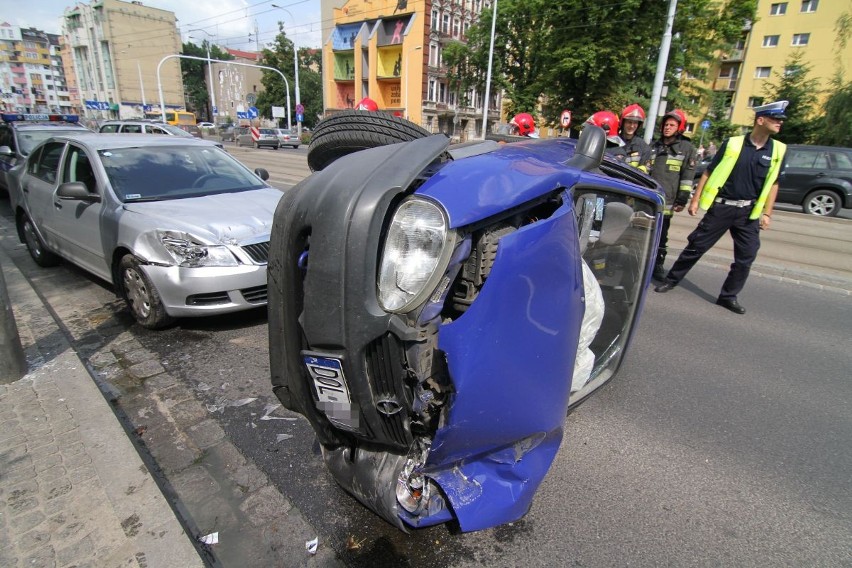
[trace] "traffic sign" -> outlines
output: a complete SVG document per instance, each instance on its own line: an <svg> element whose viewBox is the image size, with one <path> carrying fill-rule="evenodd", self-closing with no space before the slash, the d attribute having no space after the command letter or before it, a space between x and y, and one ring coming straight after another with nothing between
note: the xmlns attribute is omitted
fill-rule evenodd
<svg viewBox="0 0 852 568"><path fill-rule="evenodd" d="M295 111L297 115L303 115L304 113L304 106L300 103L295 106Z"/></svg>
<svg viewBox="0 0 852 568"><path fill-rule="evenodd" d="M706 130L710 128L711 124L711 122L710 121L705 119L705 120L702 121L701 124L702 129Z"/></svg>
<svg viewBox="0 0 852 568"><path fill-rule="evenodd" d="M247 119L250 117L249 116L248 112L241 111L237 111L236 114L238 119Z"/></svg>
<svg viewBox="0 0 852 568"><path fill-rule="evenodd" d="M303 122L303 114L299 113L297 113L296 117L296 121L299 122Z"/></svg>
<svg viewBox="0 0 852 568"><path fill-rule="evenodd" d="M260 133L258 128L253 126L250 128L251 134L251 136L254 142L258 141L260 137Z"/></svg>
<svg viewBox="0 0 852 568"><path fill-rule="evenodd" d="M572 116L571 111L566 109L561 114L560 119L560 123L563 128L568 128L570 125Z"/></svg>
<svg viewBox="0 0 852 568"><path fill-rule="evenodd" d="M212 111L213 115L216 116L218 115L218 108L217 106L213 106Z"/></svg>
<svg viewBox="0 0 852 568"><path fill-rule="evenodd" d="M254 119L252 118L257 118L259 115L258 109L256 107L252 106L248 108L248 117Z"/></svg>

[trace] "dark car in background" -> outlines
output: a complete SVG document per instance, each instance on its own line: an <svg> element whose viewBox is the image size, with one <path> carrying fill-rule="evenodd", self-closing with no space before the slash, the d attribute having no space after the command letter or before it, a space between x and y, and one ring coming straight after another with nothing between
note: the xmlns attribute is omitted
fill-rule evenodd
<svg viewBox="0 0 852 568"><path fill-rule="evenodd" d="M836 216L842 208L852 208L852 148L800 145L789 145L783 169L779 176L779 187L777 202L801 205L805 213L823 216Z"/></svg>
<svg viewBox="0 0 852 568"><path fill-rule="evenodd" d="M90 131L80 124L78 115L5 113L0 116L0 190L11 192L15 184L14 179L19 173L27 157L33 148L43 141L55 135L60 135L84 132Z"/></svg>

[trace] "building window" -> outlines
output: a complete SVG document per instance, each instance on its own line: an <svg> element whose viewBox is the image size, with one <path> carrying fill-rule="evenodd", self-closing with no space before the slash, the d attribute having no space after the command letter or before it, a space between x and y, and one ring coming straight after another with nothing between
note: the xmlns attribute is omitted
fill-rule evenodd
<svg viewBox="0 0 852 568"><path fill-rule="evenodd" d="M771 73L771 67L767 66L768 67L756 67L755 78L769 78Z"/></svg>
<svg viewBox="0 0 852 568"><path fill-rule="evenodd" d="M770 15L775 16L785 15L787 10L787 2L780 2L771 4Z"/></svg>
<svg viewBox="0 0 852 568"><path fill-rule="evenodd" d="M750 97L748 101L748 107L751 108L762 105L764 101L764 97Z"/></svg>
<svg viewBox="0 0 852 568"><path fill-rule="evenodd" d="M450 34L449 33L449 26L450 18L449 14L445 13L442 18L442 25L441 32L446 35Z"/></svg>
<svg viewBox="0 0 852 568"><path fill-rule="evenodd" d="M453 21L453 37L458 38L460 35L460 21L458 18L454 18Z"/></svg>
<svg viewBox="0 0 852 568"><path fill-rule="evenodd" d="M818 0L803 0L802 3L801 13L812 13L816 11L818 6Z"/></svg>
<svg viewBox="0 0 852 568"><path fill-rule="evenodd" d="M428 89L427 100L435 101L436 93L436 82L434 79L430 79Z"/></svg>
<svg viewBox="0 0 852 568"><path fill-rule="evenodd" d="M433 9L431 13L431 19L430 26L433 31L437 30L438 28L438 11L437 9Z"/></svg>
<svg viewBox="0 0 852 568"><path fill-rule="evenodd" d="M804 46L808 45L810 33L801 33L799 34L793 34L792 45L795 46Z"/></svg>
<svg viewBox="0 0 852 568"><path fill-rule="evenodd" d="M764 36L762 46L765 47L777 47L779 42L779 35L768 35Z"/></svg>

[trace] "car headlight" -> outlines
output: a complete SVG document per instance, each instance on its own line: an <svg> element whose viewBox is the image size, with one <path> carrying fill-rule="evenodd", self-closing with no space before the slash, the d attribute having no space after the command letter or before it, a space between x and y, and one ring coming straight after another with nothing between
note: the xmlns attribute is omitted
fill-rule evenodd
<svg viewBox="0 0 852 568"><path fill-rule="evenodd" d="M403 312L421 303L437 284L448 262L452 250L446 217L442 209L432 202L417 198L412 198L402 202L394 214L389 227L381 257L378 279L378 300L383 309L392 312Z"/></svg>
<svg viewBox="0 0 852 568"><path fill-rule="evenodd" d="M182 267L231 267L240 264L228 248L223 245L208 245L199 242L187 233L166 231L158 234L161 243L178 265Z"/></svg>

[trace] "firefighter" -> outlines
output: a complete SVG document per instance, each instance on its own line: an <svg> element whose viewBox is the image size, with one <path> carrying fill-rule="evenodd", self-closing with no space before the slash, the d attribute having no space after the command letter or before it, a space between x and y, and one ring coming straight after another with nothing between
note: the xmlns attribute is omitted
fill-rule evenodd
<svg viewBox="0 0 852 568"><path fill-rule="evenodd" d="M634 103L629 105L622 110L620 136L625 144L619 150L613 153L616 158L647 173L649 169L651 160L651 149L641 136L637 136L636 133L646 118L645 112L639 104Z"/></svg>
<svg viewBox="0 0 852 568"><path fill-rule="evenodd" d="M785 111L789 101L778 101L754 108L755 114L753 129L749 134L731 137L723 143L713 160L701 177L688 208L689 215L695 216L699 208L708 211L688 239L688 244L665 277L664 282L655 288L656 292L664 293L674 288L706 251L712 247L726 231L730 231L734 244L734 261L715 303L737 314L744 314L746 310L738 301L738 294L743 288L760 245L760 230L769 229L778 188L777 177L783 167L786 145L770 137L778 134L786 117Z"/></svg>
<svg viewBox="0 0 852 568"><path fill-rule="evenodd" d="M527 113L519 113L514 116L509 123L510 129L510 133L514 135L524 136L534 138L538 138L539 136L536 130L533 116Z"/></svg>
<svg viewBox="0 0 852 568"><path fill-rule="evenodd" d="M673 213L683 210L689 200L693 185L696 162L696 152L690 141L682 135L686 128L686 115L681 109L674 109L663 115L660 127L660 137L652 142L650 175L663 187L665 194L665 203L660 240L652 276L655 280L662 281L666 275L664 264L667 253L668 233Z"/></svg>

